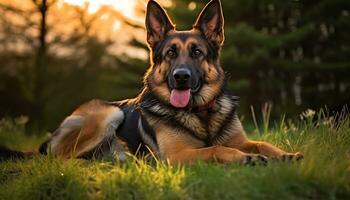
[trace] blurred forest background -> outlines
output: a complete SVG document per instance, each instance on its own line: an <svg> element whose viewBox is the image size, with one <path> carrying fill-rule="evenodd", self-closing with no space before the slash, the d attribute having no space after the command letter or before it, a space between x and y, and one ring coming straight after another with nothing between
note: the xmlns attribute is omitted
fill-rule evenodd
<svg viewBox="0 0 350 200"><path fill-rule="evenodd" d="M70 114L77 105L92 98L100 98L106 100L117 100L134 97L142 86L141 79L149 64L147 47L145 43L144 16L146 0L103 0L99 1L69 0L0 0L0 118L5 117L28 116L30 120L29 126L34 129L53 130L66 115ZM222 65L230 78L228 86L237 95L241 97L240 114L251 120L250 104L259 112L264 102L270 102L273 106L271 115L275 119L286 113L287 117L297 117L300 112L308 108L317 109L324 106L337 111L350 101L350 0L222 0L225 19L225 43L222 54ZM180 30L191 28L199 12L207 2L203 0L159 0Z"/></svg>

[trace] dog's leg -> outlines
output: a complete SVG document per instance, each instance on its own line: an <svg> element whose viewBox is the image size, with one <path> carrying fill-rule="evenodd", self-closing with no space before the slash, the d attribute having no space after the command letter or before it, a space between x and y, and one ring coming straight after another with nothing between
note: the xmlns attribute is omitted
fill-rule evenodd
<svg viewBox="0 0 350 200"><path fill-rule="evenodd" d="M93 100L81 106L70 116L66 118L55 132L47 146L48 146L46 151L50 151L54 155L64 158L79 157L92 150L99 147L104 141L110 141L115 135L115 131L124 119L124 114L118 107L107 105L102 102L97 100Z"/></svg>
<svg viewBox="0 0 350 200"><path fill-rule="evenodd" d="M264 155L270 158L284 160L282 161L293 160L299 160L303 158L303 155L300 153L289 153L285 151L266 142L258 141L247 140L241 145L237 147L239 149L244 152L250 153L254 153Z"/></svg>
<svg viewBox="0 0 350 200"><path fill-rule="evenodd" d="M266 142L260 141L256 141L250 140L247 138L243 128L240 122L239 121L235 121L235 125L233 122L231 130L233 131L231 136L223 145L228 147L235 148L246 153L250 153L263 155L268 157L268 158L284 160L299 160L303 158L303 155L300 153L289 153L273 145Z"/></svg>
<svg viewBox="0 0 350 200"><path fill-rule="evenodd" d="M172 163L192 163L199 160L206 161L213 161L223 163L239 163L247 165L253 165L260 164L267 165L267 158L264 156L255 154L251 154L245 153L239 150L232 148L220 146L214 146L210 147L195 149L184 149L175 153L169 153L166 158Z"/></svg>
<svg viewBox="0 0 350 200"><path fill-rule="evenodd" d="M259 163L263 164L267 164L267 158L261 155L245 153L237 149L228 147L220 146L203 147L204 145L202 141L195 139L188 134L181 133L174 129L170 127L158 125L157 140L159 147L160 154L162 158L167 160L171 163L191 163L202 160L203 161L210 161L226 163L234 162L243 164L254 165Z"/></svg>

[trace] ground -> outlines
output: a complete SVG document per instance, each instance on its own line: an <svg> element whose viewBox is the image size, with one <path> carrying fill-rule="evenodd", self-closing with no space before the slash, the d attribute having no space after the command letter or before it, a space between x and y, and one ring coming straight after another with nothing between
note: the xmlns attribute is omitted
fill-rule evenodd
<svg viewBox="0 0 350 200"><path fill-rule="evenodd" d="M323 111L317 114L306 112L300 121L296 123L281 121L264 133L256 134L250 137L270 142L286 150L303 152L305 158L299 162L284 162L272 161L266 166L243 166L235 164L228 164L200 163L183 166L178 165L172 166L160 161L147 162L141 159L130 158L127 163L115 163L103 161L70 160L64 161L48 156L39 156L23 160L13 160L0 162L0 199L142 199L350 199L350 119L345 113L332 117L326 117ZM37 146L43 137L24 136L23 131L24 118L19 118L15 120L2 120L0 124L0 143L19 149L24 149Z"/></svg>

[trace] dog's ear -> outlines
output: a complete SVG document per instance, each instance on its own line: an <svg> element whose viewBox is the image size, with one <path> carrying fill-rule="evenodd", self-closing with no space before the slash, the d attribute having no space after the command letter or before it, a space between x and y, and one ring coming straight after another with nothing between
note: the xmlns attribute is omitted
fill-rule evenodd
<svg viewBox="0 0 350 200"><path fill-rule="evenodd" d="M167 32L171 30L174 30L175 28L173 24L170 20L164 9L156 2L152 0L150 0L147 5L146 16L146 21L145 23L147 31L147 41L150 46L153 47L159 42L163 40Z"/></svg>
<svg viewBox="0 0 350 200"><path fill-rule="evenodd" d="M211 0L203 9L199 15L193 27L199 30L204 34L207 39L212 41L215 42L220 45L223 43L224 39L224 21L221 3L220 0Z"/></svg>

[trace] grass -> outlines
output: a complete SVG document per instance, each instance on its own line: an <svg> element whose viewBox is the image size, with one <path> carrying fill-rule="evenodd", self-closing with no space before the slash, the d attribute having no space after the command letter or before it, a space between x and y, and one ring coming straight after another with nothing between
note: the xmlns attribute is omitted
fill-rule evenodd
<svg viewBox="0 0 350 200"><path fill-rule="evenodd" d="M114 163L103 161L70 160L64 161L48 156L39 156L24 160L13 160L0 162L0 199L159 199L350 199L350 119L348 115L343 114L333 117L328 117L322 112L315 114L311 110L302 114L302 120L296 124L283 119L266 133L256 134L250 137L268 141L286 150L302 152L305 156L304 160L296 163L270 162L268 166L260 166L250 167L233 164L222 165L218 164L199 163L185 166L171 166L164 162L154 162L148 163L144 160L132 158L127 163ZM29 144L37 146L42 139L38 137L26 137L23 133L23 122L16 120L3 120L0 124L0 135L1 143L17 148L27 148ZM266 126L262 125L265 131Z"/></svg>

